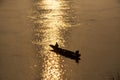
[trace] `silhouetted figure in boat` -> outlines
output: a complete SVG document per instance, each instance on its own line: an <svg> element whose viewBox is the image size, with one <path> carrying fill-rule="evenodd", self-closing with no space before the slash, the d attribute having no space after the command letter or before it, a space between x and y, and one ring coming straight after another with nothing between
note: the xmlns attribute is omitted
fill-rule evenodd
<svg viewBox="0 0 120 80"><path fill-rule="evenodd" d="M54 49L50 51L52 51L56 53L71 59L77 60L76 61L78 64L80 59L81 53L80 55L78 50L75 52L65 49L60 48L57 46L59 46L57 42L56 43L55 45L48 45Z"/></svg>
<svg viewBox="0 0 120 80"><path fill-rule="evenodd" d="M57 42L56 41L55 47L58 47L59 46Z"/></svg>

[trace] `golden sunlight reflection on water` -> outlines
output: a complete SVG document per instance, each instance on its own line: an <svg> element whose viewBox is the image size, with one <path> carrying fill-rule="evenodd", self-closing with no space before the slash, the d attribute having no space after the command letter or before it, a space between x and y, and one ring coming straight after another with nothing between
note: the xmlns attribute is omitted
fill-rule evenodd
<svg viewBox="0 0 120 80"><path fill-rule="evenodd" d="M63 77L64 72L63 67L64 66L60 63L64 61L60 56L52 52L50 52L50 48L49 44L55 44L57 41L60 45L64 46L65 40L62 32L68 27L70 27L70 24L67 22L68 16L66 18L66 15L68 15L66 11L69 10L69 6L66 4L68 3L67 1L57 0L45 0L35 2L33 14L32 19L34 26L34 37L33 44L40 45L41 45L40 51L38 51L40 55L43 59L42 68L42 75L41 73L42 80L61 80Z"/></svg>

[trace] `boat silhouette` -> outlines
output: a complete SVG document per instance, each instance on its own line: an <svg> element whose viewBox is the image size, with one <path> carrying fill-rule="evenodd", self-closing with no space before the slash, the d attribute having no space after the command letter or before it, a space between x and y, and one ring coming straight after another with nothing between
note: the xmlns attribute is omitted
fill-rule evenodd
<svg viewBox="0 0 120 80"><path fill-rule="evenodd" d="M55 53L63 56L74 60L77 62L75 63L79 63L80 58L81 54L80 55L78 50L77 50L74 52L66 49L60 48L59 47L58 43L54 44L56 45L48 45L54 50L49 50L54 52L55 52Z"/></svg>

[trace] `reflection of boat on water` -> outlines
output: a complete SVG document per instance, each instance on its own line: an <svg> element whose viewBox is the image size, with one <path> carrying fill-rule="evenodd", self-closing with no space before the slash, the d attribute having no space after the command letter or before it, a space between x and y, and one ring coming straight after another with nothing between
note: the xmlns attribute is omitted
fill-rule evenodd
<svg viewBox="0 0 120 80"><path fill-rule="evenodd" d="M59 45L57 43L54 45L48 45L54 49L50 51L52 51L56 53L71 59L77 60L76 61L78 64L80 59L81 53L80 55L78 50L75 52L68 50L60 48L59 49Z"/></svg>

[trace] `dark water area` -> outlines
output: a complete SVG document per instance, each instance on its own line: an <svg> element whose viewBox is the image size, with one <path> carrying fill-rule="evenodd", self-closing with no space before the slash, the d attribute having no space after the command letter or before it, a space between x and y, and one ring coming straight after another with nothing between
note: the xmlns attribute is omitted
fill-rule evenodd
<svg viewBox="0 0 120 80"><path fill-rule="evenodd" d="M76 0L31 0L33 1L27 0L0 0L0 80L120 80L120 41L120 0L91 0L93 1L85 0L80 0L82 1ZM62 56L50 51L52 48L48 45L53 44L53 45L58 41L59 46L66 49L73 51L79 50L81 54L81 59L78 65L74 60Z"/></svg>

